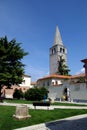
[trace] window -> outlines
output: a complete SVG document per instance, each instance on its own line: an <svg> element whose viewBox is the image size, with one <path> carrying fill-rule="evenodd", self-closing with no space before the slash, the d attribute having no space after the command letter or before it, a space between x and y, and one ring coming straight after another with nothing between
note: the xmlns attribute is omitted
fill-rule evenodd
<svg viewBox="0 0 87 130"><path fill-rule="evenodd" d="M62 48L60 48L60 52L62 52Z"/></svg>
<svg viewBox="0 0 87 130"><path fill-rule="evenodd" d="M52 55L53 53L53 48L52 50Z"/></svg>
<svg viewBox="0 0 87 130"><path fill-rule="evenodd" d="M54 53L56 53L56 48L54 48Z"/></svg>
<svg viewBox="0 0 87 130"><path fill-rule="evenodd" d="M63 53L65 53L65 49L63 49Z"/></svg>
<svg viewBox="0 0 87 130"><path fill-rule="evenodd" d="M58 85L58 82L56 80L55 84Z"/></svg>
<svg viewBox="0 0 87 130"><path fill-rule="evenodd" d="M52 50L52 54L56 53L56 48L53 48Z"/></svg>

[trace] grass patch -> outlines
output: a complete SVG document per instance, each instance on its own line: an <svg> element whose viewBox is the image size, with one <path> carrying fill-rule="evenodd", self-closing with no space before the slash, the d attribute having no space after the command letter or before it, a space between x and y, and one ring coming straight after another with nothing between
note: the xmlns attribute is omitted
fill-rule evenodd
<svg viewBox="0 0 87 130"><path fill-rule="evenodd" d="M52 102L52 105L56 105L63 106L87 106L86 104L81 104L69 103L58 102L54 102L53 104Z"/></svg>
<svg viewBox="0 0 87 130"><path fill-rule="evenodd" d="M9 103L13 103L26 104L32 104L33 101L29 101L20 99L21 100L13 99L8 99L4 100L5 102Z"/></svg>
<svg viewBox="0 0 87 130"><path fill-rule="evenodd" d="M29 113L32 117L30 119L24 120L20 120L22 121L17 120L12 117L15 112L15 107L9 106L0 106L0 130L6 130L6 129L10 130L23 127L28 126L30 126L35 124L44 123L42 122L47 122L60 119L67 117L70 117L76 115L82 114L86 114L87 112L87 110L82 110L84 109L79 110L71 109L63 109L47 110L34 110L30 109L29 112Z"/></svg>
<svg viewBox="0 0 87 130"><path fill-rule="evenodd" d="M57 102L53 102L55 103L51 103L51 105L66 106L87 106L87 105L83 104L79 104L69 103ZM13 103L26 104L32 104L33 101L21 100L16 100L14 99L12 100L8 99L10 100L3 100L8 103Z"/></svg>

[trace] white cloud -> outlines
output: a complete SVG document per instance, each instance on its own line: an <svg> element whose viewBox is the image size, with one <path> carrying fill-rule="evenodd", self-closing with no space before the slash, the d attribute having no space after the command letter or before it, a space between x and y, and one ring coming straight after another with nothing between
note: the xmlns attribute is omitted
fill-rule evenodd
<svg viewBox="0 0 87 130"><path fill-rule="evenodd" d="M85 69L83 68L79 71L81 72L85 72Z"/></svg>
<svg viewBox="0 0 87 130"><path fill-rule="evenodd" d="M25 73L30 75L32 80L32 81L36 81L36 80L45 76L48 75L49 72L45 69L41 68L37 68L36 66L36 68L30 65L28 65L27 67L26 65L25 72Z"/></svg>
<svg viewBox="0 0 87 130"><path fill-rule="evenodd" d="M84 73L86 71L84 70L86 69L82 68L77 72L75 73L77 74Z"/></svg>

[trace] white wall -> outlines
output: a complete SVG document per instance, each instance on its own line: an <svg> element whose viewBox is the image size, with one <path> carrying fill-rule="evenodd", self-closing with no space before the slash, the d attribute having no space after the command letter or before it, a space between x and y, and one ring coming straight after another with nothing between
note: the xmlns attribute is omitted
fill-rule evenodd
<svg viewBox="0 0 87 130"><path fill-rule="evenodd" d="M49 86L55 85L53 86L62 84L62 80L60 79L45 79L38 82L38 84L39 87L48 87L49 89Z"/></svg>
<svg viewBox="0 0 87 130"><path fill-rule="evenodd" d="M55 84L53 85L57 85L58 83L58 85L62 84L62 81L59 79L52 79L51 82Z"/></svg>
<svg viewBox="0 0 87 130"><path fill-rule="evenodd" d="M54 87L56 86L50 86L48 90L49 92L48 96L50 97L48 98L54 99L58 98L59 100L63 94L64 87L65 89L66 87L69 88L70 92L71 101L72 100L78 100L79 101L80 100L85 101L83 100L87 101L87 91L86 84L85 83L81 83L73 84L65 83L65 84L58 86Z"/></svg>
<svg viewBox="0 0 87 130"><path fill-rule="evenodd" d="M22 86L25 87L30 87L31 85L31 77L29 76L25 76L23 77L23 81L20 85L22 88Z"/></svg>

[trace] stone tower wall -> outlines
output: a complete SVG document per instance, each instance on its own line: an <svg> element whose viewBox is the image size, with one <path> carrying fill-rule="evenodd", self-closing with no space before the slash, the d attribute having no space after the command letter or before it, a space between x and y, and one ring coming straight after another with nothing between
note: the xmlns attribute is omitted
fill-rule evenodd
<svg viewBox="0 0 87 130"><path fill-rule="evenodd" d="M56 30L53 46L50 48L50 74L54 74L58 72L58 64L60 60L61 55L64 60L65 58L65 63L67 66L67 49L64 47L61 37L58 27L57 25Z"/></svg>

